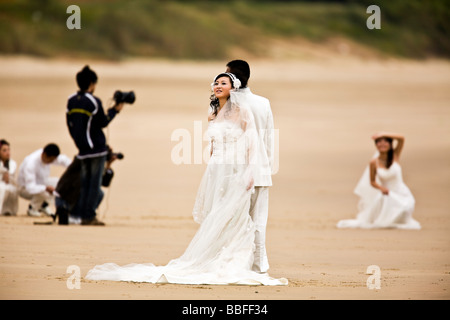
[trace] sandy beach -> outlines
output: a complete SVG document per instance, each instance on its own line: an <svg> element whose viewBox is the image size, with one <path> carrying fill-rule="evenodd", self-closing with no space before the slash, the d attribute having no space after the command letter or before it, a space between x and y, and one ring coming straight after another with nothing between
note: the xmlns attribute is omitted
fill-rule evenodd
<svg viewBox="0 0 450 320"><path fill-rule="evenodd" d="M225 69L225 62L207 62L148 60L131 60L118 63L90 60L38 59L26 57L1 57L0 62L0 136L11 143L12 157L19 165L26 155L50 142L58 143L63 154L73 157L77 152L66 127L65 114L67 97L76 91L75 74L88 63L100 77L95 93L107 108L115 90L135 90L137 98L135 104L126 106L105 132L114 151L124 153L124 159L113 164L115 176L99 211L99 217L106 223L105 227L38 225L33 223L51 221L49 217L33 218L26 215L27 201L20 199L18 216L0 217L0 299L239 299L309 300L318 299L450 299L450 62L437 60L415 61L388 59L345 58L337 59L248 60L252 68L251 90L270 99L278 135L278 171L273 177L274 184L270 191L270 209L267 233L267 246L271 276L288 278L289 286L201 286L94 281L82 279L91 267L108 262L121 264L150 262L161 266L182 254L198 227L191 214L198 185L207 163L198 160L198 153L208 146L203 137L206 127L211 80L214 76ZM358 199L352 191L375 150L371 135L379 131L393 131L403 133L406 138L402 160L403 178L417 200L413 217L421 223L422 230L343 230L335 228L338 220L356 217ZM172 151L179 142L171 137L178 129L190 132L192 151L189 163L175 164ZM381 288L371 290L367 285L367 268L372 265L380 267ZM77 266L81 273L80 289L68 288L68 266ZM51 174L58 177L64 169L54 167Z"/></svg>

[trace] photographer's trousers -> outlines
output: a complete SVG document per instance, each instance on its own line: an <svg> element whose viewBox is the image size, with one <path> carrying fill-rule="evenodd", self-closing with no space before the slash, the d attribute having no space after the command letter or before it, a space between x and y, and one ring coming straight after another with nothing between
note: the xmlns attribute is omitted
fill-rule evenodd
<svg viewBox="0 0 450 320"><path fill-rule="evenodd" d="M103 197L103 192L101 189L101 184L106 158L106 156L97 157L81 159L81 186L79 199L72 213L71 214L76 217L80 217L84 220L90 220L96 218L96 210L100 203Z"/></svg>

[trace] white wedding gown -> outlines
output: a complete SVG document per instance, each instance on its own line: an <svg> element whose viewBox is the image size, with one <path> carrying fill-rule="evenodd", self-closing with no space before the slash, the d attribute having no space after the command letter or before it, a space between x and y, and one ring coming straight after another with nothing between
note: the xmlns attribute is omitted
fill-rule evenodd
<svg viewBox="0 0 450 320"><path fill-rule="evenodd" d="M381 191L371 186L370 179L369 167L366 168L354 192L360 197L358 208L359 212L356 219L341 220L337 223L337 228L387 228L410 229L420 229L421 227L419 222L411 217L415 207L415 199L410 190L403 181L401 167L398 162L393 162L389 168L377 168L376 178L378 183L389 189L389 195L383 195Z"/></svg>
<svg viewBox="0 0 450 320"><path fill-rule="evenodd" d="M278 279L270 277L267 273L261 274L251 270L253 262L255 229L249 213L250 200L252 189L246 190L251 174L251 167L249 163L254 145L256 131L252 131L254 123L244 107L238 108L228 102L214 120L209 122L208 133L211 140L213 151L199 187L193 211L194 220L200 224L198 231L181 257L171 260L166 266L156 266L150 263L144 264L132 264L121 266L111 263L96 266L88 272L86 279L159 283L198 284L284 285L289 282L284 278Z"/></svg>
<svg viewBox="0 0 450 320"><path fill-rule="evenodd" d="M15 173L17 166L16 162L13 160L9 160L9 168L5 168L2 161L0 161L0 215L8 214L12 215L16 215L18 210L18 192L15 180ZM2 177L5 172L9 172L10 182L6 184L2 179Z"/></svg>

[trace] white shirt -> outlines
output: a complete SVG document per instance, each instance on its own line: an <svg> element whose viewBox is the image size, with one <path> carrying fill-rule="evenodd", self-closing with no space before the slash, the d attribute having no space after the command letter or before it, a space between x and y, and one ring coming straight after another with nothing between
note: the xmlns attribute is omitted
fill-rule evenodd
<svg viewBox="0 0 450 320"><path fill-rule="evenodd" d="M39 149L34 152L26 157L21 165L19 169L18 179L18 183L19 187L25 187L26 191L31 194L37 194L42 192L46 190L46 182L50 174L50 165L58 165L62 166L67 167L71 164L72 160L65 155L61 154L50 164L46 164L42 162L42 157L43 149Z"/></svg>
<svg viewBox="0 0 450 320"><path fill-rule="evenodd" d="M15 186L16 182L15 179L15 175L17 166L16 162L12 159L10 159L9 162L9 167L8 169L4 167L3 161L0 161L0 185L2 184L4 185ZM4 180L3 182L3 174L5 173L8 172L9 176L9 181L7 184ZM1 206L1 200L0 202L0 208Z"/></svg>
<svg viewBox="0 0 450 320"><path fill-rule="evenodd" d="M0 174L7 172L9 173L10 178L14 178L13 177L15 174L17 166L16 162L12 159L10 159L9 162L9 169L5 168L3 164L3 161L0 161Z"/></svg>
<svg viewBox="0 0 450 320"><path fill-rule="evenodd" d="M273 174L274 166L274 122L269 100L266 98L253 94L248 87L239 90L247 94L246 98L254 117L256 129L257 129L259 141L257 155L257 167L254 176L254 186L272 186L272 180L271 175Z"/></svg>

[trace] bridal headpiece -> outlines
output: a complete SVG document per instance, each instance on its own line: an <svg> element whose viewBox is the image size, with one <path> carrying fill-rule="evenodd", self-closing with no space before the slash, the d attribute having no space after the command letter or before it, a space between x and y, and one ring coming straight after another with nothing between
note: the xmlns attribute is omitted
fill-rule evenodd
<svg viewBox="0 0 450 320"><path fill-rule="evenodd" d="M241 86L241 82L233 73L229 73L228 72L224 73L221 73L215 77L213 82L211 85L211 87L213 87L216 80L220 77L224 75L228 75L231 78L234 89L238 90Z"/></svg>

